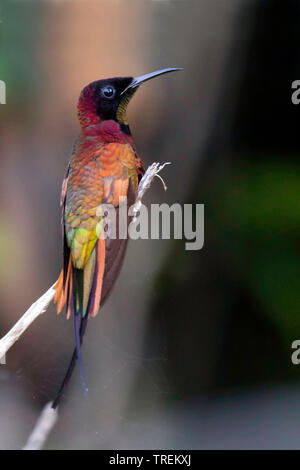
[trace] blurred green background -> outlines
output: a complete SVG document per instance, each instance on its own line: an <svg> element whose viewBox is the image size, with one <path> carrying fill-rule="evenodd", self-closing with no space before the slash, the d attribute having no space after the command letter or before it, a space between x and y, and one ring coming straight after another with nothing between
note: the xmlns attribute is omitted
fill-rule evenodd
<svg viewBox="0 0 300 470"><path fill-rule="evenodd" d="M59 192L72 145L77 134L76 105L81 88L93 80L116 75L139 75L166 66L182 66L185 71L148 83L136 95L129 108L130 125L145 168L154 161L172 161L163 174L169 188L166 194L157 180L146 195L145 203L205 203L205 245L201 251L185 251L184 241L152 240L132 241L116 289L98 317L89 324L83 347L84 364L89 390L88 400L82 396L78 371L75 372L60 411L60 419L47 444L47 448L85 449L120 448L298 448L300 367L291 363L291 343L300 337L299 293L300 175L299 107L291 103L291 83L299 78L300 3L295 0L265 2L261 0L42 0L2 0L0 10L0 78L7 86L7 105L0 105L0 274L0 336L4 335L26 309L55 281L61 264ZM44 404L52 399L65 372L73 344L72 324L51 307L7 354L7 366L0 366L0 449L21 448Z"/></svg>

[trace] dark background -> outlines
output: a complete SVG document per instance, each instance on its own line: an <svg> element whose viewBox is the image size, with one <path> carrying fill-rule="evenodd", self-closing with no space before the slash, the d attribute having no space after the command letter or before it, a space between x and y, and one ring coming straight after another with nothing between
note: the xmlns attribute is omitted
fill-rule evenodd
<svg viewBox="0 0 300 470"><path fill-rule="evenodd" d="M56 280L61 264L59 192L72 145L77 133L76 104L81 88L95 79L118 75L138 75L167 66L183 66L185 71L153 81L141 88L130 105L129 116L137 147L146 167L154 161L172 161L163 173L169 189L165 194L157 179L147 194L144 203L205 203L205 245L201 251L185 251L184 240L140 240L131 242L122 274L109 301L87 330L83 348L84 364L89 390L88 400L82 396L78 371L74 375L60 411L59 421L48 441L47 448L87 449L116 448L298 448L300 367L291 363L291 343L300 337L299 293L300 176L299 167L299 107L291 103L291 83L299 78L300 3L296 1L230 0L60 0L29 1L3 0L0 10L1 21L0 77L7 85L7 105L1 105L0 152L0 336L4 335L26 309ZM0 448L21 448L44 404L52 399L64 374L73 345L72 323L56 316L53 305L30 328L7 355L7 366L0 366Z"/></svg>

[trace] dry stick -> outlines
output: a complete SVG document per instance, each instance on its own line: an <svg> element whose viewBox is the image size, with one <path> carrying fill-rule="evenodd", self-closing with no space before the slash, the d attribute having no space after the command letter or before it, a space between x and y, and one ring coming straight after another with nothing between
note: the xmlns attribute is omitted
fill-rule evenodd
<svg viewBox="0 0 300 470"><path fill-rule="evenodd" d="M7 352L26 330L35 319L40 315L45 312L50 302L52 301L55 294L54 285L56 284L53 284L38 300L31 305L31 306L23 315L12 328L0 341L0 362L5 364L5 356Z"/></svg>
<svg viewBox="0 0 300 470"><path fill-rule="evenodd" d="M55 296L54 283L23 315L7 334L0 340L0 363L5 363L5 356L7 352L26 330L35 319L40 315L45 312L48 306ZM38 450L42 448L57 419L57 410L52 410L51 403L47 403L43 409L32 432L31 433L23 450ZM150 165L139 183L137 199L132 209L133 219L134 222L142 204L142 198L147 190L150 186L154 178L157 177L162 181L165 191L167 188L159 173L166 165L170 164L170 161L163 164L155 163Z"/></svg>
<svg viewBox="0 0 300 470"><path fill-rule="evenodd" d="M48 402L44 407L25 445L21 450L40 450L43 446L48 437L49 434L53 428L58 418L58 414L56 410L51 408L52 402Z"/></svg>
<svg viewBox="0 0 300 470"><path fill-rule="evenodd" d="M167 190L167 186L162 178L159 173L165 166L171 164L171 162L166 162L162 164L154 163L149 166L147 170L140 181L138 189L138 194L134 206L132 207L133 221L134 223L136 220L136 216L139 211L142 204L142 198L147 190L150 186L155 176L159 178L163 185L165 191Z"/></svg>

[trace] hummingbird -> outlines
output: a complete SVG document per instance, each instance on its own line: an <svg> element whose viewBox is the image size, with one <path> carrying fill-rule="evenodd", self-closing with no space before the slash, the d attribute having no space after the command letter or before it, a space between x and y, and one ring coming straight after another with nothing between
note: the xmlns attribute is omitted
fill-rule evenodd
<svg viewBox="0 0 300 470"><path fill-rule="evenodd" d="M57 314L66 307L66 318L73 317L75 336L75 346L67 372L51 407L56 408L78 360L83 391L87 393L82 366L81 347L88 320L96 315L108 297L119 275L125 255L128 237L124 238L104 236L105 224L103 207L107 204L112 204L118 217L120 199L126 197L129 206L135 203L138 189L138 184L144 172L141 160L138 156L126 115L127 106L139 86L152 78L181 69L176 66L159 70L137 77L120 77L98 80L87 85L81 92L78 103L78 118L80 126L80 133L74 144L71 157L62 186L60 205L62 213L61 219L63 244L63 266L56 284L54 301L57 305Z"/></svg>

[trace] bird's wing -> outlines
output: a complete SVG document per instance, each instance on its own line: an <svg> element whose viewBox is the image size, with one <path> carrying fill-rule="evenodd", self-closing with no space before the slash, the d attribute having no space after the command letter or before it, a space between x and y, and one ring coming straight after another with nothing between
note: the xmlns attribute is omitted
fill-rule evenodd
<svg viewBox="0 0 300 470"><path fill-rule="evenodd" d="M111 204L116 208L117 218L120 198L125 198L129 192L132 201L137 190L138 178L134 151L129 144L110 143L101 146L97 152L87 158L76 159L76 155L71 161L67 183L67 188L64 206L64 216L65 242L69 251L69 259L65 261L65 272L66 286L60 294L57 293L59 311L62 309L67 299L67 293L72 291L71 285L75 280L74 275L80 279L75 281L81 285L75 288L83 293L78 298L78 304L76 308L86 315L90 297L93 307L88 309L90 314L94 316L99 308L100 299L106 298L119 273L128 240L112 239L104 239L104 213L106 204Z"/></svg>
<svg viewBox="0 0 300 470"><path fill-rule="evenodd" d="M101 305L103 305L105 301L108 297L117 279L123 264L124 259L126 252L128 242L128 238L110 238L108 235L105 239L105 269L103 279L102 293L101 300ZM127 195L127 203L128 209L135 202L136 196L136 192L131 182L130 182L128 186ZM120 211L118 206L116 209L116 226L119 226ZM127 215L127 226L129 222L129 217Z"/></svg>
<svg viewBox="0 0 300 470"><path fill-rule="evenodd" d="M129 144L109 143L100 147L98 153L93 153L93 157L79 164L71 162L71 166L68 179L64 218L67 242L71 250L73 265L79 269L83 269L104 229L103 222L102 206L109 203L116 208L119 206L119 200L127 196L129 183L137 190L137 174L134 151Z"/></svg>
<svg viewBox="0 0 300 470"><path fill-rule="evenodd" d="M63 251L63 268L56 284L56 291L54 299L54 302L57 303L57 311L60 312L65 304L66 300L67 294L65 287L68 271L69 259L70 250L66 242L64 220L65 201L66 199L67 188L69 173L69 164L67 168L66 174L63 180L60 198L61 214L62 243Z"/></svg>

